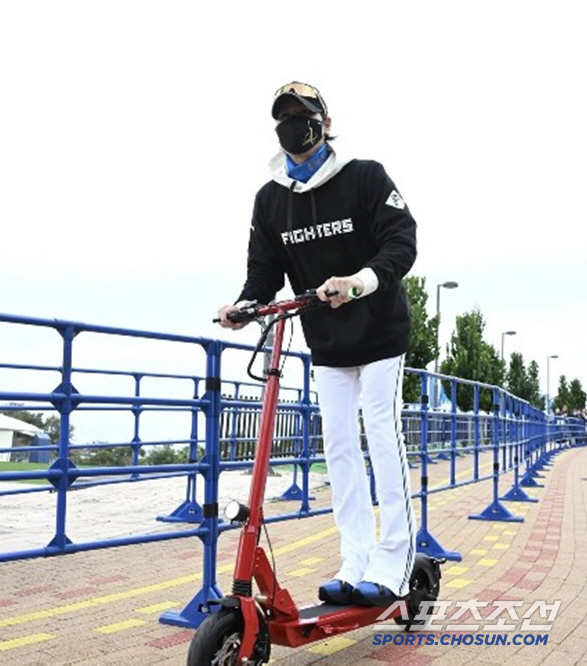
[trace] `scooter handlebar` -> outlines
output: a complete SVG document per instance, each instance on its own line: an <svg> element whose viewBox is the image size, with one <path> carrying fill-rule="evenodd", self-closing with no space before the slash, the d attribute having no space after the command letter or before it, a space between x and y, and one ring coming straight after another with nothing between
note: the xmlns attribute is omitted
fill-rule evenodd
<svg viewBox="0 0 587 666"><path fill-rule="evenodd" d="M235 311L228 314L227 319L234 323L239 323L248 322L257 318L273 314L278 314L297 309L302 309L311 305L322 303L317 294L315 289L311 289L300 295L296 295L293 299L289 299L266 305L260 305L255 302L250 303ZM339 292L335 290L325 292L327 296L334 296ZM221 319L215 318L212 323L218 323Z"/></svg>

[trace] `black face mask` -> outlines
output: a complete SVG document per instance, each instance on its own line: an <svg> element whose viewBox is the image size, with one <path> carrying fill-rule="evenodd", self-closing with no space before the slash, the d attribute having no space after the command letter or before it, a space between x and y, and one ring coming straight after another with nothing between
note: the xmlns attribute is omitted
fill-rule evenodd
<svg viewBox="0 0 587 666"><path fill-rule="evenodd" d="M323 133L323 124L321 120L312 118L306 118L298 116L294 116L284 120L277 125L276 130L282 148L288 153L295 155L305 153L315 146L321 140Z"/></svg>

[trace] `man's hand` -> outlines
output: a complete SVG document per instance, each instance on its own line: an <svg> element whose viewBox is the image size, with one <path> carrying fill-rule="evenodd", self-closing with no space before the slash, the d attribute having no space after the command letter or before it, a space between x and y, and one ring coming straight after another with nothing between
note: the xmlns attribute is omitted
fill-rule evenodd
<svg viewBox="0 0 587 666"><path fill-rule="evenodd" d="M316 292L320 300L329 302L332 308L337 308L355 298L359 296L363 292L364 286L362 282L359 278L350 276L340 277L333 276L326 280L321 286L317 288ZM325 292L337 291L338 293L333 296L327 296Z"/></svg>
<svg viewBox="0 0 587 666"><path fill-rule="evenodd" d="M235 330L239 330L246 326L249 322L240 322L236 323L229 320L227 316L231 313L236 312L240 309L235 305L223 305L218 311L219 323L221 327L230 329Z"/></svg>

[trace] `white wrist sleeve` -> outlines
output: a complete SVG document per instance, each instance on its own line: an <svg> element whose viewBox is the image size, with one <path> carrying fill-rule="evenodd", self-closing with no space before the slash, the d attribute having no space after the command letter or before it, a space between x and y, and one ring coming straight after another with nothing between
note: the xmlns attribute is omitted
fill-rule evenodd
<svg viewBox="0 0 587 666"><path fill-rule="evenodd" d="M377 276L373 269L367 267L362 269L350 277L358 278L363 284L363 291L358 297L359 299L372 293L377 289L379 284Z"/></svg>

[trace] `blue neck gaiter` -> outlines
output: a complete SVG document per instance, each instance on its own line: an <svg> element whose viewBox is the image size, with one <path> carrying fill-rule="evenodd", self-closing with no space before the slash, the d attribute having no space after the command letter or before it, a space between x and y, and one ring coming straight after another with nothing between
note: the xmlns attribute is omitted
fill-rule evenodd
<svg viewBox="0 0 587 666"><path fill-rule="evenodd" d="M301 164L297 164L292 160L290 156L286 154L286 166L287 174L291 179L305 183L314 175L327 159L331 151L328 145L325 142L312 156Z"/></svg>

